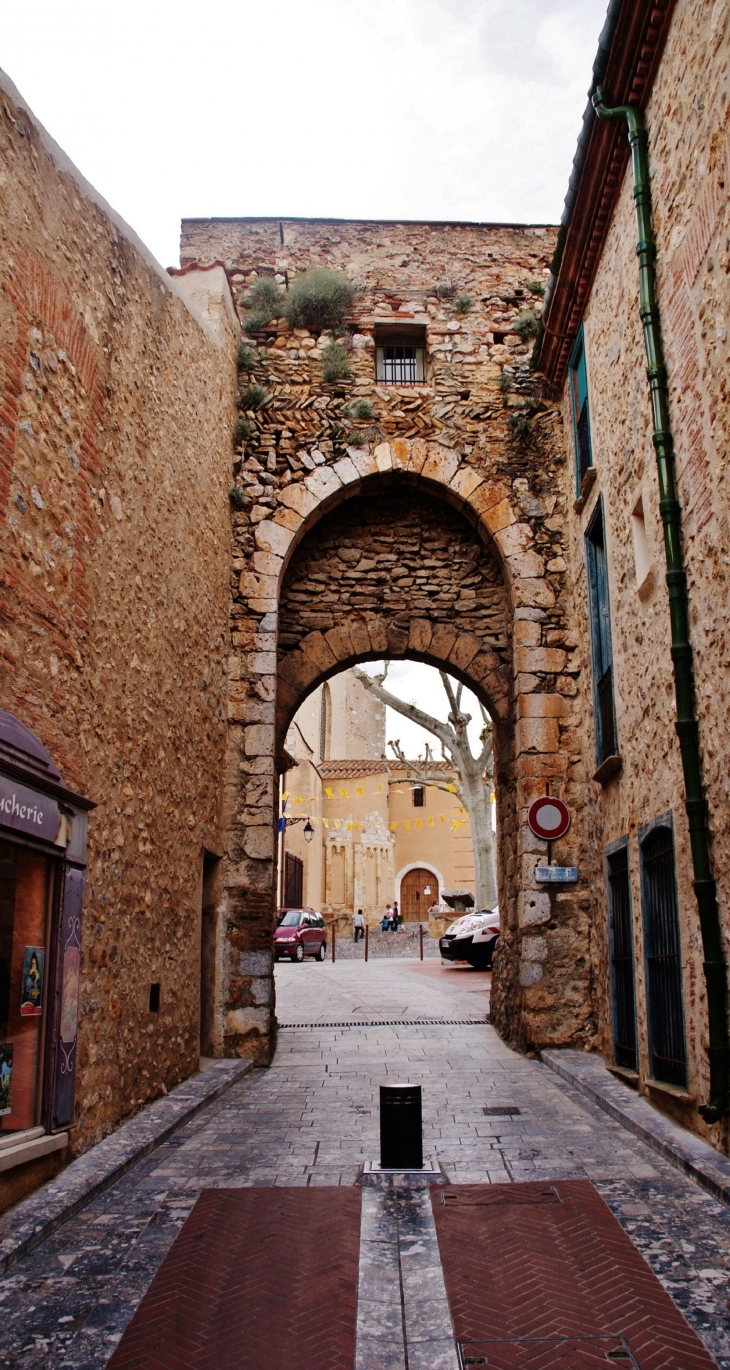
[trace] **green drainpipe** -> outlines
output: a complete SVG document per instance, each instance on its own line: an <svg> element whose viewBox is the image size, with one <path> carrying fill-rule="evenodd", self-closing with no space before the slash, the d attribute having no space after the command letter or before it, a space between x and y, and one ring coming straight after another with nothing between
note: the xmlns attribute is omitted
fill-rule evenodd
<svg viewBox="0 0 730 1370"><path fill-rule="evenodd" d="M698 726L694 711L693 653L690 645L687 580L683 562L680 507L675 486L673 444L669 413L667 375L662 344L656 290L655 258L647 134L642 113L636 106L606 107L603 89L598 85L590 98L597 116L605 120L626 120L632 156L638 239L640 302L653 418L653 442L656 454L669 595L676 706L676 730L680 744L692 856L694 880L702 936L708 1007L710 1083L710 1100L699 1111L708 1123L717 1122L728 1110L729 1065L727 1005L727 981L716 887L710 858L707 828L707 805L702 782Z"/></svg>

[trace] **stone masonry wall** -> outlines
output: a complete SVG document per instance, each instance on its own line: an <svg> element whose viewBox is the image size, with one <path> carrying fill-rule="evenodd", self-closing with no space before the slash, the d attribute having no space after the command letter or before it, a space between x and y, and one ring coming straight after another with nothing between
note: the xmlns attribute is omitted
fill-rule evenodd
<svg viewBox="0 0 730 1370"><path fill-rule="evenodd" d="M66 162L7 83L0 111L0 161L4 183L0 214L0 701L40 736L71 786L96 801L89 828L89 880L84 914L74 1150L84 1150L123 1117L197 1069L199 1043L200 890L203 849L220 854L219 773L224 747L230 526L228 505L236 322L216 332L186 305L178 288ZM161 983L160 1015L147 1011L151 982Z"/></svg>
<svg viewBox="0 0 730 1370"><path fill-rule="evenodd" d="M730 218L727 189L730 175L730 17L726 6L679 0L647 114L658 269L658 294L669 375L679 494L682 506L697 690L696 701L720 905L727 943L730 888L730 739L729 620L730 495L726 457L729 435ZM637 831L644 824L669 811L673 814L682 944L685 1022L689 1067L688 1098L660 1098L696 1130L708 1132L694 1107L707 1099L706 1012L701 943L692 872L675 717L668 596L642 332L639 316L635 216L628 168L584 320L596 486L580 514L570 519L570 539L582 634L588 633L583 534L602 493L607 527L618 736L624 771L602 791L595 787L595 832L599 847L628 834L635 938L641 1078L649 1088L645 978ZM637 567L633 544L632 515L642 501L651 565ZM601 993L609 992L607 919L604 892L599 925ZM587 769L594 752L590 726L585 741ZM610 1020L606 1020L601 1043L611 1052Z"/></svg>
<svg viewBox="0 0 730 1370"><path fill-rule="evenodd" d="M563 431L556 406L529 368L529 344L513 326L546 277L555 233L547 228L274 220L192 220L182 223L183 264L222 262L241 297L260 274L274 278L283 294L295 273L318 264L345 271L361 288L344 334L352 376L335 384L324 381L320 362L332 335L273 323L249 341L257 353L252 370L241 374L241 401L252 380L264 388L264 400L244 414L250 428L237 465L240 508L234 514L233 594L226 895L228 926L226 991L220 1028L222 1049L266 1058L272 1014L271 939L274 886L275 751L302 699L337 669L365 656L418 654L460 674L503 718L498 786L504 935L493 1000L495 1020L506 1035L520 1042L592 1041L597 1022L591 961L591 883L599 867L580 818L588 778L577 729L585 700L566 557ZM454 618L473 613L475 586L460 576L459 558L467 571L477 537L490 549L482 565L500 569L503 587L487 577L489 610L510 606L495 675L494 624L474 613L469 631L437 640L438 593L410 592L389 552L379 552L378 569L352 557L357 576L346 575L347 555L365 550L347 542L358 523L380 507L384 539L396 536L388 504L404 503L432 534L433 517L410 491L418 485L437 504L459 550L453 569L460 597L448 605ZM568 800L577 818L554 857L580 865L583 879L579 890L561 896L536 888L533 867L545 850L525 825L527 805L549 785ZM408 388L375 384L375 330L406 323L426 330L426 383ZM338 528L330 559L343 569L323 572L319 595L307 581L321 554L317 524L323 518L321 538ZM375 417L359 420L352 412L355 400L368 400ZM331 604L336 627L312 626ZM279 638L279 595L284 575L286 604ZM403 610L397 623L384 612L390 602ZM454 296L467 292L472 304L457 307Z"/></svg>

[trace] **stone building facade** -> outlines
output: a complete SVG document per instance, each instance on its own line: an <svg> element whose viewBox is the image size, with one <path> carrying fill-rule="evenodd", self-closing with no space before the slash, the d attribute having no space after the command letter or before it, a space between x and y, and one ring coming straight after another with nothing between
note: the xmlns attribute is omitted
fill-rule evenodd
<svg viewBox="0 0 730 1370"><path fill-rule="evenodd" d="M292 903L286 890L284 850L301 863L302 902L324 913L326 919L349 931L354 910L362 907L367 924L374 926L380 921L387 904L397 900L406 919L428 922L429 907L438 904L443 891L459 888L475 893L474 866L468 815L457 799L453 782L456 778L446 762L435 763L439 773L436 785L419 785L414 773L393 760L386 763L385 707L347 670L314 691L297 712L286 736L286 751L298 764L281 778L282 811L292 822L278 846L280 904ZM305 818L315 831L304 835Z"/></svg>
<svg viewBox="0 0 730 1370"><path fill-rule="evenodd" d="M51 1171L67 1152L85 1150L131 1112L196 1070L199 1056L199 966L203 856L221 857L220 772L226 741L226 679L231 537L228 500L238 327L225 272L200 273L197 305L188 296L185 279L173 281L80 176L37 123L11 84L4 80L0 119L0 151L4 180L0 222L0 666L0 707L31 730L26 744L37 785L49 801L65 787L93 804L84 852L81 810L57 846L9 828L2 833L4 858L49 862L50 898L59 898L69 860L87 879L80 926L80 981L76 1003L73 978L64 978L65 1070L76 1074L66 1153L44 1152L36 1132L52 1129L50 1084L41 1099L40 1073L58 1046L52 1022L64 957L50 955L60 929L57 903L33 936L45 953L47 996L42 1005L41 1053L23 1081L21 1027L3 1026L4 1059L13 1045L16 1106L25 1090L39 1088L32 1114L3 1113L3 1134L19 1131L11 1169L4 1149L0 1201L6 1202ZM10 784L21 754L11 740L0 762ZM15 960L8 991L12 1010L17 989ZM3 938L10 936L9 911L3 903Z"/></svg>
<svg viewBox="0 0 730 1370"><path fill-rule="evenodd" d="M599 993L608 1010L602 1016L600 1042L607 1059L674 1115L718 1144L727 1145L723 1122L709 1128L699 1112L709 1093L707 994L676 715L671 639L670 604L639 295L636 216L625 126L594 121L572 184L572 215L566 216L564 252L551 289L539 366L555 384L563 386L563 413L574 451L566 469L567 499L575 502L565 525L580 637L588 646L594 637L593 671L597 676L595 573L597 527L605 560L617 758L591 789L591 825L604 867L598 876ZM637 6L631 31L627 15L620 16L602 83L611 106L629 101L643 108L648 135L660 324L666 357L694 661L695 705L725 959L730 935L730 812L728 805L729 678L728 673L728 561L730 534L727 474L730 232L727 185L730 174L730 15L726 6L678 0L676 4ZM599 727L587 713L583 741L587 772L601 760ZM657 833L664 843L669 888L662 909L652 871L661 861ZM581 469L578 424L584 400L591 450Z"/></svg>

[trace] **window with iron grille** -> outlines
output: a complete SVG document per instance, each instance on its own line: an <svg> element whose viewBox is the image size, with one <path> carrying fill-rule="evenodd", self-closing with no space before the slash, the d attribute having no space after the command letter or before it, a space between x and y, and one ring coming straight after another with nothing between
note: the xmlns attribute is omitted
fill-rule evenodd
<svg viewBox="0 0 730 1370"><path fill-rule="evenodd" d="M597 766L601 765L607 758L619 754L616 734L609 593L603 505L600 499L585 537L588 580L588 600L591 634L594 693L594 710Z"/></svg>
<svg viewBox="0 0 730 1370"><path fill-rule="evenodd" d="M406 333L379 332L376 336L376 380L384 385L407 386L425 383L425 334L423 329L415 329Z"/></svg>
<svg viewBox="0 0 730 1370"><path fill-rule="evenodd" d="M669 815L667 820L650 827L640 841L642 876L642 904L647 982L650 1075L656 1080L683 1088L688 1084L683 1006L681 944L676 886L673 829Z"/></svg>
<svg viewBox="0 0 730 1370"><path fill-rule="evenodd" d="M607 855L607 867L613 1022L614 1065L633 1071L637 1071L637 1049L633 930L630 888L628 842L623 842Z"/></svg>
<svg viewBox="0 0 730 1370"><path fill-rule="evenodd" d="M582 481L587 471L593 464L584 336L581 328L569 364L569 373L576 469L576 481L579 494Z"/></svg>
<svg viewBox="0 0 730 1370"><path fill-rule="evenodd" d="M413 802L413 807L424 807L424 788L421 786L417 786L412 788Z"/></svg>

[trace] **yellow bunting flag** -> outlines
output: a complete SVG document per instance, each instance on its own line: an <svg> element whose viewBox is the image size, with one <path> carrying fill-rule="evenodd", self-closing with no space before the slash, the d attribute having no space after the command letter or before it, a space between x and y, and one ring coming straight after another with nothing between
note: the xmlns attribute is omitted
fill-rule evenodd
<svg viewBox="0 0 730 1370"><path fill-rule="evenodd" d="M334 825L337 830L339 830L341 826L341 821L338 819L334 819Z"/></svg>
<svg viewBox="0 0 730 1370"><path fill-rule="evenodd" d="M376 793L382 793L383 791L383 787L384 786L380 785L377 788Z"/></svg>
<svg viewBox="0 0 730 1370"><path fill-rule="evenodd" d="M415 821L415 828L417 829L421 829L422 827L422 821L420 818Z"/></svg>
<svg viewBox="0 0 730 1370"><path fill-rule="evenodd" d="M406 830L410 830L411 825L409 820L405 820L405 824Z"/></svg>
<svg viewBox="0 0 730 1370"><path fill-rule="evenodd" d="M442 823L445 823L445 815L441 814L440 816L439 814L439 818Z"/></svg>
<svg viewBox="0 0 730 1370"><path fill-rule="evenodd" d="M395 821L390 823L390 830L394 832L397 828L399 822Z"/></svg>
<svg viewBox="0 0 730 1370"><path fill-rule="evenodd" d="M296 798L295 796L294 803L297 804L301 804L302 802L302 798L301 796L297 796Z"/></svg>
<svg viewBox="0 0 730 1370"><path fill-rule="evenodd" d="M315 824L319 823L319 818L315 816L311 816L309 821Z"/></svg>
<svg viewBox="0 0 730 1370"><path fill-rule="evenodd" d="M462 825L463 827L463 822L456 819L454 819L452 826L452 831L457 831Z"/></svg>
<svg viewBox="0 0 730 1370"><path fill-rule="evenodd" d="M429 817L428 820L428 827L433 827L435 826L434 819L433 817Z"/></svg>
<svg viewBox="0 0 730 1370"><path fill-rule="evenodd" d="M361 824L358 820L353 825L355 830L357 830L361 828Z"/></svg>
<svg viewBox="0 0 730 1370"><path fill-rule="evenodd" d="M324 827L328 829L329 827L329 820L325 818L322 819L323 825Z"/></svg>
<svg viewBox="0 0 730 1370"><path fill-rule="evenodd" d="M351 821L346 822L346 830L351 831L352 831L353 825Z"/></svg>
<svg viewBox="0 0 730 1370"><path fill-rule="evenodd" d="M356 794L360 796L362 796L366 793L363 786L359 786L357 787L356 788Z"/></svg>
<svg viewBox="0 0 730 1370"><path fill-rule="evenodd" d="M349 797L348 790L345 788L339 788L339 796L344 799L348 799Z"/></svg>
<svg viewBox="0 0 730 1370"><path fill-rule="evenodd" d="M309 798L309 802L316 802L316 796L310 796Z"/></svg>
<svg viewBox="0 0 730 1370"><path fill-rule="evenodd" d="M332 800L335 796L333 791L329 787L325 786L325 792L328 798Z"/></svg>
<svg viewBox="0 0 730 1370"><path fill-rule="evenodd" d="M285 804L288 798L288 792L284 791L282 795L282 799Z"/></svg>
<svg viewBox="0 0 730 1370"><path fill-rule="evenodd" d="M446 787L449 792L456 794L457 790L455 786L451 784L447 784Z"/></svg>

